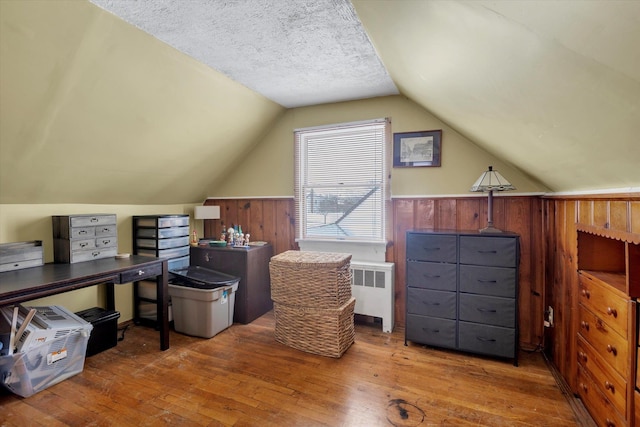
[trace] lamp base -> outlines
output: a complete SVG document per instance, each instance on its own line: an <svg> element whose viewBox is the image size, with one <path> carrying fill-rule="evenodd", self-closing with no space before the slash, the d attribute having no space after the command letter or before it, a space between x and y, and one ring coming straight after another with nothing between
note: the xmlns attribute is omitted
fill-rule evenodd
<svg viewBox="0 0 640 427"><path fill-rule="evenodd" d="M485 233L490 234L494 233L495 234L504 232L501 230L496 228L491 225L488 226L479 230L479 232L484 234Z"/></svg>

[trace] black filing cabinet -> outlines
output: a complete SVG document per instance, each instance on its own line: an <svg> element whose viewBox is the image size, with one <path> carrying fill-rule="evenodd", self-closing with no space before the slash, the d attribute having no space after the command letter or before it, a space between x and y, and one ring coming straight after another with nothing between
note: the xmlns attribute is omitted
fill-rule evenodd
<svg viewBox="0 0 640 427"><path fill-rule="evenodd" d="M519 236L513 233L482 234L474 231L422 230L409 230L406 237L407 274L406 283L406 317L405 340L434 346L511 359L517 364L518 338L518 292Z"/></svg>

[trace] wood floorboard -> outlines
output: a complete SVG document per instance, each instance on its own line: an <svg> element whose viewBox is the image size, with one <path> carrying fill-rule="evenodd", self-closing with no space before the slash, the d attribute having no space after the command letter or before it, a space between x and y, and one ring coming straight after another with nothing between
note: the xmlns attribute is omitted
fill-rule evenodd
<svg viewBox="0 0 640 427"><path fill-rule="evenodd" d="M0 426L97 426L399 426L579 426L569 402L540 353L521 352L518 368L510 362L426 347L412 343L404 346L404 331L399 329L390 334L383 333L379 325L356 323L356 342L338 359L305 353L277 343L274 338L275 319L271 311L248 325L235 324L210 340L171 332L171 348L163 352L158 350L158 333L151 328L130 326L118 346L86 359L83 372L28 398L21 398L6 391L0 392Z"/></svg>

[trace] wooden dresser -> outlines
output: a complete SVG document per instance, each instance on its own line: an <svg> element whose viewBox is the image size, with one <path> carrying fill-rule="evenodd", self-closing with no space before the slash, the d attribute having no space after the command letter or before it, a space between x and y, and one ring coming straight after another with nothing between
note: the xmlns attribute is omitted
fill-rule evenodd
<svg viewBox="0 0 640 427"><path fill-rule="evenodd" d="M639 380L637 371L638 353L638 329L637 298L640 291L640 250L638 244L608 237L606 233L586 227L578 228L578 288L579 305L578 309L577 360L578 393L587 409L599 426L640 426L637 421Z"/></svg>

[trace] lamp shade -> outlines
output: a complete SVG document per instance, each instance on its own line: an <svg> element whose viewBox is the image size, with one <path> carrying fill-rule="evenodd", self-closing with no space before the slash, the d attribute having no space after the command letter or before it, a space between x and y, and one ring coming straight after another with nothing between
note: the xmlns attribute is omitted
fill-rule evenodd
<svg viewBox="0 0 640 427"><path fill-rule="evenodd" d="M194 219L220 219L220 206L196 206L194 213Z"/></svg>
<svg viewBox="0 0 640 427"><path fill-rule="evenodd" d="M513 185L498 172L493 170L492 166L489 166L487 171L484 172L473 185L470 191L473 192L501 191L512 190L516 189Z"/></svg>

